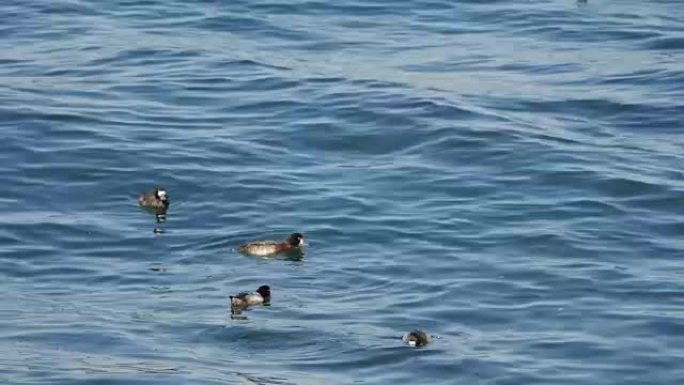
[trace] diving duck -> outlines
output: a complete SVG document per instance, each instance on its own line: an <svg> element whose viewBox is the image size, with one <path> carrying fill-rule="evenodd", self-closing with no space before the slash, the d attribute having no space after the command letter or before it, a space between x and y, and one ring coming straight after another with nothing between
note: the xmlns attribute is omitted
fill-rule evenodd
<svg viewBox="0 0 684 385"><path fill-rule="evenodd" d="M260 241L248 243L240 246L238 250L242 253L257 256L269 256L300 249L305 244L303 235L300 233L293 233L285 240L280 242L270 241Z"/></svg>
<svg viewBox="0 0 684 385"><path fill-rule="evenodd" d="M230 296L231 309L236 310L241 310L251 306L260 305L266 303L270 300L270 296L271 294L269 285L262 285L254 292L241 292L234 296Z"/></svg>
<svg viewBox="0 0 684 385"><path fill-rule="evenodd" d="M165 189L161 187L156 187L154 190L140 194L138 201L141 207L158 211L165 211L168 209L170 202L168 198L167 193Z"/></svg>
<svg viewBox="0 0 684 385"><path fill-rule="evenodd" d="M406 334L403 339L409 346L414 347L419 347L427 345L431 342L431 338L428 334L421 330L417 329Z"/></svg>

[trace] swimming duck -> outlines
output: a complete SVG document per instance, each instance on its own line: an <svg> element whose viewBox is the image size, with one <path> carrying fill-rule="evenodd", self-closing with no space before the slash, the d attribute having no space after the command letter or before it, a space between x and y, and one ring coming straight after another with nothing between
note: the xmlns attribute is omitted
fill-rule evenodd
<svg viewBox="0 0 684 385"><path fill-rule="evenodd" d="M165 211L168 209L170 202L167 196L167 193L165 189L161 187L157 187L153 190L145 193L141 193L138 199L140 206L158 211Z"/></svg>
<svg viewBox="0 0 684 385"><path fill-rule="evenodd" d="M263 304L270 300L270 287L267 285L262 285L254 292L242 292L234 296L230 296L231 307L233 310L238 309L238 310L246 308L252 306Z"/></svg>
<svg viewBox="0 0 684 385"><path fill-rule="evenodd" d="M257 256L268 256L290 251L299 248L304 245L304 236L300 233L293 233L285 240L281 242L267 241L261 241L244 244L239 247L239 251L244 254L249 254Z"/></svg>
<svg viewBox="0 0 684 385"><path fill-rule="evenodd" d="M431 342L431 338L428 334L421 330L417 329L406 334L403 339L409 346L414 347L419 347L424 346Z"/></svg>

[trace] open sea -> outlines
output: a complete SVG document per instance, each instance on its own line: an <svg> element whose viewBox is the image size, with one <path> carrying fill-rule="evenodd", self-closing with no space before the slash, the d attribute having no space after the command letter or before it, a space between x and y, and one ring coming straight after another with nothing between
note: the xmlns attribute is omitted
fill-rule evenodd
<svg viewBox="0 0 684 385"><path fill-rule="evenodd" d="M0 10L0 385L281 385L412 384L427 385L636 384L683 385L684 381L684 6L680 0L337 0L2 0ZM301 257L250 258L236 249L247 240L282 239L292 232L303 232L308 243ZM271 303L231 318L228 296L266 283L273 289ZM138 207L137 195L158 185L167 188L171 203L165 223ZM434 336L426 348L408 348L401 336L418 327Z"/></svg>

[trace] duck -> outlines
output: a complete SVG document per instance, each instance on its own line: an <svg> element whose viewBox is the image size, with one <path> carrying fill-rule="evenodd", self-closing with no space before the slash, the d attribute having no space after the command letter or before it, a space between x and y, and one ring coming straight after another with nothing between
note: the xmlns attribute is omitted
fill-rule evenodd
<svg viewBox="0 0 684 385"><path fill-rule="evenodd" d="M239 247L239 251L244 254L248 254L256 256L268 256L299 249L305 244L303 235L300 233L292 233L288 238L281 242L269 241L260 241L244 244Z"/></svg>
<svg viewBox="0 0 684 385"><path fill-rule="evenodd" d="M138 201L139 205L142 207L159 211L166 211L170 205L170 201L168 198L167 193L165 189L161 187L155 187L154 190L140 194Z"/></svg>
<svg viewBox="0 0 684 385"><path fill-rule="evenodd" d="M235 310L239 310L244 309L251 306L260 305L266 303L270 300L270 296L271 294L269 285L262 285L254 292L241 292L238 294L230 297L231 309Z"/></svg>
<svg viewBox="0 0 684 385"><path fill-rule="evenodd" d="M414 347L421 347L426 345L431 342L431 337L426 332L416 329L404 335L403 339L409 346Z"/></svg>

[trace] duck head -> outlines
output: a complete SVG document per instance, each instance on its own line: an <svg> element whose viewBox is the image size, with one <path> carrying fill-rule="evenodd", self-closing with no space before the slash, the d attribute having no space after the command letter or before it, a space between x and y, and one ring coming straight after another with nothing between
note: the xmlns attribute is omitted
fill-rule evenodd
<svg viewBox="0 0 684 385"><path fill-rule="evenodd" d="M295 247L299 247L304 245L304 238L302 234L300 233L293 233L288 237L287 242L290 246Z"/></svg>

